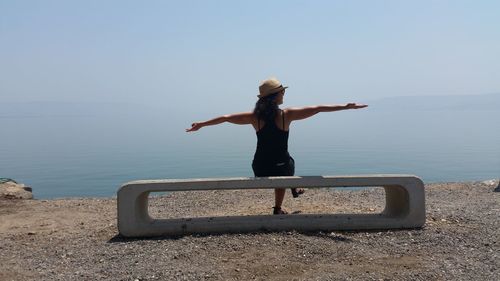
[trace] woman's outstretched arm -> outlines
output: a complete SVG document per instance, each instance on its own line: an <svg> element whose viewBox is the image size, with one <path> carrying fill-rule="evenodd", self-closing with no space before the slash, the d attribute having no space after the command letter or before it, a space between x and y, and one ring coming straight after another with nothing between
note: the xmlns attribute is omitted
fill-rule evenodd
<svg viewBox="0 0 500 281"><path fill-rule="evenodd" d="M292 108L286 109L287 116L290 121L306 119L320 112L329 112L342 110L353 109L357 109L364 108L368 106L368 105L363 104L349 103L345 105L322 105L312 106L300 108Z"/></svg>
<svg viewBox="0 0 500 281"><path fill-rule="evenodd" d="M217 117L206 121L198 122L193 123L191 128L186 129L186 132L189 132L196 131L203 127L215 125L227 122L240 125L253 124L254 120L254 114L251 112L245 112L243 113L230 114Z"/></svg>

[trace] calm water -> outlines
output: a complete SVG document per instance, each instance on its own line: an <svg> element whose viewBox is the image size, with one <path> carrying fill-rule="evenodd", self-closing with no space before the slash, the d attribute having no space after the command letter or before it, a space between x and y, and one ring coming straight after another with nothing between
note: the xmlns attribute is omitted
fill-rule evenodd
<svg viewBox="0 0 500 281"><path fill-rule="evenodd" d="M250 126L223 125L202 130L196 133L187 134L183 131L194 118L182 119L165 113L148 113L134 115L118 114L35 116L4 116L0 118L0 177L9 177L33 187L35 198L51 198L81 196L113 196L121 184L131 180L144 179L253 176L250 165L255 147L256 137ZM371 108L365 111L330 113L292 124L289 149L296 162L296 175L333 175L387 173L415 174L426 182L484 180L500 177L500 132L498 122L500 114L498 109L470 110L378 111Z"/></svg>

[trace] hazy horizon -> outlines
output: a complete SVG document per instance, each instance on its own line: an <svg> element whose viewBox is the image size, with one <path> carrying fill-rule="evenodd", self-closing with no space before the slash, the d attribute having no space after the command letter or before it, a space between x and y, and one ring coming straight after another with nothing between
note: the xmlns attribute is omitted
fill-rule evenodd
<svg viewBox="0 0 500 281"><path fill-rule="evenodd" d="M125 102L106 102L50 101L11 102L0 101L0 105L4 109L0 113L0 118L9 116L14 117L19 117L44 114L49 115L58 115L65 114L69 116L73 115L90 114L94 113L101 114L126 113L122 110L128 110L130 114L135 112L139 114L146 112L149 110L158 111L163 110L168 108L168 104L161 104L151 105L139 103ZM370 106L370 110L385 110L389 107L399 107L408 110L450 109L499 110L500 108L500 93L489 93L485 94L438 95L403 96L383 97L360 101L366 103ZM180 105L176 107L177 111L165 113L167 115L178 114L181 118L198 118L200 114L207 114L206 110L195 113L190 112L186 113L182 111L186 108ZM221 114L226 114L233 110L238 110L228 106L222 108ZM290 105L285 98L282 108L297 106L302 105ZM253 105L252 103L238 109L242 110L251 110ZM302 106L312 105L310 104L304 104ZM334 101L329 104L336 104Z"/></svg>

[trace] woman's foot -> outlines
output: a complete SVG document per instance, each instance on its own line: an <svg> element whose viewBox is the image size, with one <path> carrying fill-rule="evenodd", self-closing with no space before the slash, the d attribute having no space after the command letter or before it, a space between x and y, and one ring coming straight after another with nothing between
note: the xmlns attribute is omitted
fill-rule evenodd
<svg viewBox="0 0 500 281"><path fill-rule="evenodd" d="M276 215L281 215L288 214L288 212L284 210L280 207L273 207L274 211L273 209L273 214Z"/></svg>
<svg viewBox="0 0 500 281"><path fill-rule="evenodd" d="M301 195L305 193L305 190L301 188L291 188L292 196L295 198L299 197L299 195Z"/></svg>

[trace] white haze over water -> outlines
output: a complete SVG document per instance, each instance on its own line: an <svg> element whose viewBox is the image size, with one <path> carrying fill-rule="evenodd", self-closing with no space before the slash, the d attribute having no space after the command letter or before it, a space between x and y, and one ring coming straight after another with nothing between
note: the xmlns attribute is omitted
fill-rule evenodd
<svg viewBox="0 0 500 281"><path fill-rule="evenodd" d="M82 196L113 196L121 184L131 180L146 179L252 176L251 164L256 142L255 133L251 127L227 124L204 128L195 133L185 133L184 129L197 117L187 114L169 118L170 112L144 107L124 104L52 104L46 103L4 104L0 120L2 131L0 151L0 176L12 178L33 187L35 198L48 198ZM500 177L500 133L498 122L500 111L500 94L455 97L443 96L419 98L413 97L373 100L366 110L323 113L310 119L293 123L290 132L289 151L296 161L296 175L330 175L392 173L416 174L426 182L486 180Z"/></svg>

